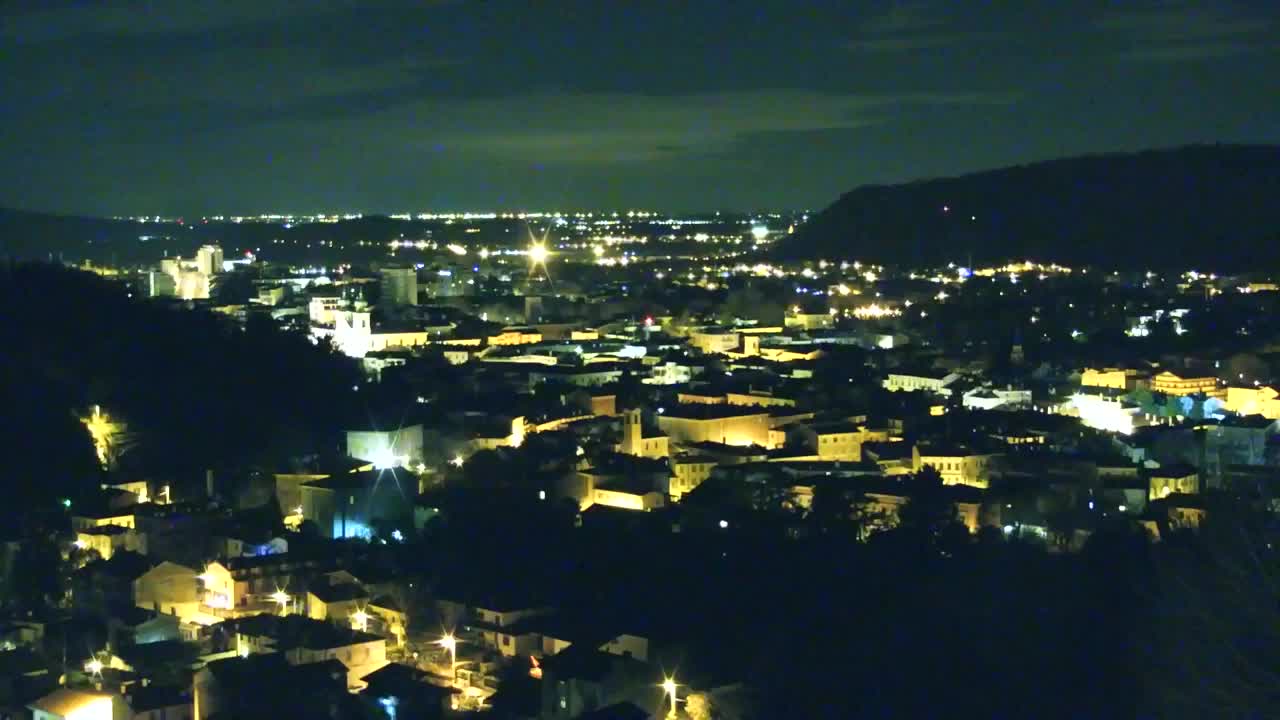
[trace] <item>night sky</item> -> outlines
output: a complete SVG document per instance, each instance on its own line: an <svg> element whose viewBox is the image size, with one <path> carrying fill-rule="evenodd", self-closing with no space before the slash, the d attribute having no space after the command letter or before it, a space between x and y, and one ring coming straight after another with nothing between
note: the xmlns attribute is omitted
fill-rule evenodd
<svg viewBox="0 0 1280 720"><path fill-rule="evenodd" d="M669 210L819 208L855 185L951 174L1067 155L1204 142L1280 142L1280 2L1127 3L1115 2L876 2L588 0L379 1L213 0L206 2L11 2L0 4L0 186L0 205L79 213L185 215L265 212L651 208Z"/></svg>

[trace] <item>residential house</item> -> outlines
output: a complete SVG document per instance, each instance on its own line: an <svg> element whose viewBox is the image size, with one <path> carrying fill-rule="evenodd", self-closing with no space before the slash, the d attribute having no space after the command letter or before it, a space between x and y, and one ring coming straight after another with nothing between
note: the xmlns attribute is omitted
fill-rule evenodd
<svg viewBox="0 0 1280 720"><path fill-rule="evenodd" d="M433 684L431 675L413 666L399 663L390 663L382 668L364 676L362 680L365 686L360 695L370 698L392 718L413 718L421 720L439 720L449 714L455 697L460 691L455 688Z"/></svg>
<svg viewBox="0 0 1280 720"><path fill-rule="evenodd" d="M370 599L368 592L361 586L355 583L343 583L339 584L312 584L307 591L305 605L307 617L318 620L337 621L344 622L357 612L365 608Z"/></svg>
<svg viewBox="0 0 1280 720"><path fill-rule="evenodd" d="M350 684L348 669L338 660L330 660L295 666L282 654L262 654L211 661L198 671L193 678L193 707L195 720L214 720L218 718L234 718L238 720L266 720L276 718L328 718L339 712L354 712L356 703L348 688Z"/></svg>
<svg viewBox="0 0 1280 720"><path fill-rule="evenodd" d="M1152 500L1165 498L1172 494L1196 494L1200 492L1199 473L1195 467L1185 464L1174 464L1150 470L1148 475L1149 489L1148 498Z"/></svg>
<svg viewBox="0 0 1280 720"><path fill-rule="evenodd" d="M924 370L893 372L888 373L882 385L885 389L895 392L929 392L945 396L951 394L948 386L960 379L960 375L951 371L938 369L925 369Z"/></svg>
<svg viewBox="0 0 1280 720"><path fill-rule="evenodd" d="M122 696L108 692L61 687L27 705L32 714L32 720L113 720L126 717L127 711Z"/></svg>
<svg viewBox="0 0 1280 720"><path fill-rule="evenodd" d="M387 664L385 639L372 634L299 615L282 616L267 614L261 614L226 622L235 632L236 646L241 654L280 653L292 665L304 665L332 660L340 661L347 671L348 687L358 687L360 678Z"/></svg>
<svg viewBox="0 0 1280 720"><path fill-rule="evenodd" d="M982 452L962 446L922 445L916 447L913 462L913 472L918 472L925 466L931 466L939 472L945 485L967 485L978 488L985 488L989 486L992 467L998 454Z"/></svg>
<svg viewBox="0 0 1280 720"><path fill-rule="evenodd" d="M1231 386L1226 389L1226 396L1224 406L1226 410L1241 415L1260 415L1268 419L1275 420L1280 419L1280 390L1270 386L1240 387Z"/></svg>
<svg viewBox="0 0 1280 720"><path fill-rule="evenodd" d="M1184 396L1202 393L1209 395L1220 395L1217 378L1211 373L1190 374L1182 375L1166 370L1151 377L1150 386L1151 391L1177 396Z"/></svg>
<svg viewBox="0 0 1280 720"><path fill-rule="evenodd" d="M657 419L659 429L670 437L673 443L686 446L707 442L741 446L754 445L766 448L770 446L771 415L767 409L739 406L695 404L681 404L660 409Z"/></svg>

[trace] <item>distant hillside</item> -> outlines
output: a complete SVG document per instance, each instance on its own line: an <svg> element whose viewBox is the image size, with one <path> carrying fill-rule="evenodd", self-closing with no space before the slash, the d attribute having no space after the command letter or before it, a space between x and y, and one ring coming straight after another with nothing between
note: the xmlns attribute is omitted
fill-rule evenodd
<svg viewBox="0 0 1280 720"><path fill-rule="evenodd" d="M891 186L866 186L850 191L777 246L772 253L777 259L858 259L893 263L922 264L970 261L975 264L1021 258L1132 269L1160 267L1230 270L1280 264L1280 146L1194 146L1177 149L1078 157Z"/></svg>

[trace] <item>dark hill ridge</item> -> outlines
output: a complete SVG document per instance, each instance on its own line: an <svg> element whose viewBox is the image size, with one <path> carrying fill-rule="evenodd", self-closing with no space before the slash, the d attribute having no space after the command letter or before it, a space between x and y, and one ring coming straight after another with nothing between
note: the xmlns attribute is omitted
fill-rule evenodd
<svg viewBox="0 0 1280 720"><path fill-rule="evenodd" d="M905 264L986 263L1023 258L1128 269L1157 268L1227 270L1280 266L1280 146L1192 146L1175 149L1078 157L890 186L863 186L846 194L773 249L777 259L856 259Z"/></svg>

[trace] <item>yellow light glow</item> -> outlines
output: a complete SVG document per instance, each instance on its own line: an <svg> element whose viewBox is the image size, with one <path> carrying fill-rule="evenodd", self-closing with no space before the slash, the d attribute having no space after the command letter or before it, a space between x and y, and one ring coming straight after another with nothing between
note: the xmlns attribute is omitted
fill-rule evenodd
<svg viewBox="0 0 1280 720"><path fill-rule="evenodd" d="M901 316L901 311L895 308L880 305L876 303L855 308L852 314L859 319L876 319Z"/></svg>
<svg viewBox="0 0 1280 720"><path fill-rule="evenodd" d="M455 636L451 633L447 633L437 641L437 644L453 653L456 652L457 640Z"/></svg>
<svg viewBox="0 0 1280 720"><path fill-rule="evenodd" d="M536 266L545 264L549 256L549 252L545 245L541 243L535 243L529 246L527 253L531 263Z"/></svg>
<svg viewBox="0 0 1280 720"><path fill-rule="evenodd" d="M365 610L358 610L351 615L352 623L352 629L364 632L367 631L370 618L370 616Z"/></svg>
<svg viewBox="0 0 1280 720"><path fill-rule="evenodd" d="M450 461L452 465L459 468L463 466L465 462L465 458L460 454L458 454Z"/></svg>
<svg viewBox="0 0 1280 720"><path fill-rule="evenodd" d="M104 668L104 664L96 656L85 664L85 671L90 674L96 676L100 676Z"/></svg>
<svg viewBox="0 0 1280 720"><path fill-rule="evenodd" d="M673 718L677 716L677 691L678 685L673 677L665 677L661 685L663 692L668 696L670 705L668 715L668 717Z"/></svg>

